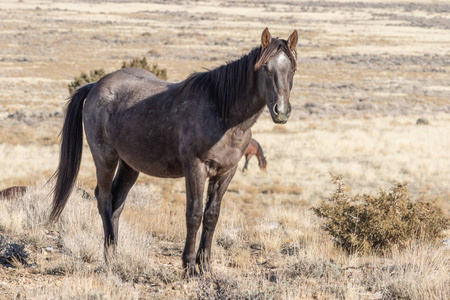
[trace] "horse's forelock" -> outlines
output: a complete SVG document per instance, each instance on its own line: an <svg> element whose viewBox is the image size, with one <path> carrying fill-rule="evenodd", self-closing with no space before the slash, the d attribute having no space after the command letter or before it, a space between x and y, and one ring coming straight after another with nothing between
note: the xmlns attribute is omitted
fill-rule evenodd
<svg viewBox="0 0 450 300"><path fill-rule="evenodd" d="M254 67L255 71L261 68L261 66L265 64L273 57L277 55L281 52L285 53L291 61L293 70L297 69L296 68L296 61L297 55L296 50L290 51L285 40L281 40L275 37L266 48L261 48L260 56L256 63Z"/></svg>

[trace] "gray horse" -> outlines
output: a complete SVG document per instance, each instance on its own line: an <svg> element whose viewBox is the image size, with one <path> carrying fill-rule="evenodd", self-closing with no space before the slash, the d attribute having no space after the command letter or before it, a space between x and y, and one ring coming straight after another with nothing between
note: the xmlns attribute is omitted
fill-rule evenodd
<svg viewBox="0 0 450 300"><path fill-rule="evenodd" d="M182 260L188 275L197 274L196 262L201 272L209 270L212 238L219 215L221 200L251 139L251 128L267 105L274 123L286 124L291 111L289 99L296 67L296 47L298 35L296 30L286 40L272 38L267 27L262 34L260 46L241 58L210 71L193 74L180 83L171 84L142 69L123 69L107 75L97 82L86 85L78 89L69 100L62 132L61 150L50 220L54 221L60 216L74 185L79 170L82 153L83 123L87 140L96 166L97 184L95 194L104 229L105 259L117 243L119 220L128 193L141 172L155 177L174 178L185 177L186 193L186 217L187 235ZM195 252L196 237L203 218L203 228L199 249ZM203 194L207 178L209 179L206 206L203 211Z"/></svg>

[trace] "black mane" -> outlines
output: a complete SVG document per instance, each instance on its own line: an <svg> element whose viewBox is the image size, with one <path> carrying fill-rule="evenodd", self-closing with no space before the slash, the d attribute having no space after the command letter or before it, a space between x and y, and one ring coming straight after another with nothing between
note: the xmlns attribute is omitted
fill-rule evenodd
<svg viewBox="0 0 450 300"><path fill-rule="evenodd" d="M192 88L207 91L209 94L209 98L216 102L218 110L222 118L226 120L228 116L228 110L246 90L248 82L248 76L249 72L253 72L254 66L259 55L261 47L254 49L248 54L234 61L228 63L210 71L194 73L190 75L186 82L191 84Z"/></svg>

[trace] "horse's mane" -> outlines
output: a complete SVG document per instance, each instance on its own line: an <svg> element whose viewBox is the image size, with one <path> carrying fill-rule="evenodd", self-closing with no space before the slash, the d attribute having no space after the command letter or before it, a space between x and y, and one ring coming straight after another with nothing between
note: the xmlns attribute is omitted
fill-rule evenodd
<svg viewBox="0 0 450 300"><path fill-rule="evenodd" d="M255 48L249 53L234 61L229 62L226 64L205 72L199 72L191 74L185 81L185 86L189 85L191 88L201 90L209 93L209 98L217 104L218 111L224 120L228 119L229 110L247 90L249 81L253 76L249 76L250 72L255 72L262 66L267 63L269 59L282 51L289 57L295 71L296 65L296 52L291 52L288 47L286 41L278 38L273 38L267 47L263 49L261 46Z"/></svg>

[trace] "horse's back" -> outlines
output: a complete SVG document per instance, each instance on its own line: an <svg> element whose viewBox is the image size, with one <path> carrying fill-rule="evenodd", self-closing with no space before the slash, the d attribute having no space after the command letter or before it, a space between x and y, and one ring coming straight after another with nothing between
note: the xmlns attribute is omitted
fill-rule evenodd
<svg viewBox="0 0 450 300"><path fill-rule="evenodd" d="M83 117L86 137L94 156L100 156L104 159L108 159L117 155L135 170L151 175L162 177L178 177L182 176L181 164L178 158L178 134L177 121L180 117L180 110L174 111L174 100L166 92L171 84L158 78L153 74L143 69L131 68L117 71L106 76L96 83L87 97L83 109Z"/></svg>
<svg viewBox="0 0 450 300"><path fill-rule="evenodd" d="M251 139L249 144L248 145L244 154L245 155L253 154L253 155L257 153L258 147L258 146L257 142L253 139Z"/></svg>
<svg viewBox="0 0 450 300"><path fill-rule="evenodd" d="M85 101L99 100L119 101L124 102L123 96L126 95L126 100L131 101L141 100L141 99L161 92L162 91L166 90L169 83L159 78L152 73L144 69L138 68L125 68L109 74L100 79L95 85L88 97Z"/></svg>
<svg viewBox="0 0 450 300"><path fill-rule="evenodd" d="M98 127L100 124L104 127L109 127L114 123L120 122L120 116L131 107L141 102L165 91L168 89L169 83L160 79L150 72L144 69L136 68L125 68L109 74L100 79L93 87L86 98L83 110L83 118L87 127Z"/></svg>
<svg viewBox="0 0 450 300"><path fill-rule="evenodd" d="M22 196L26 193L27 187L25 186L13 186L0 191L0 199L12 199L17 198Z"/></svg>

